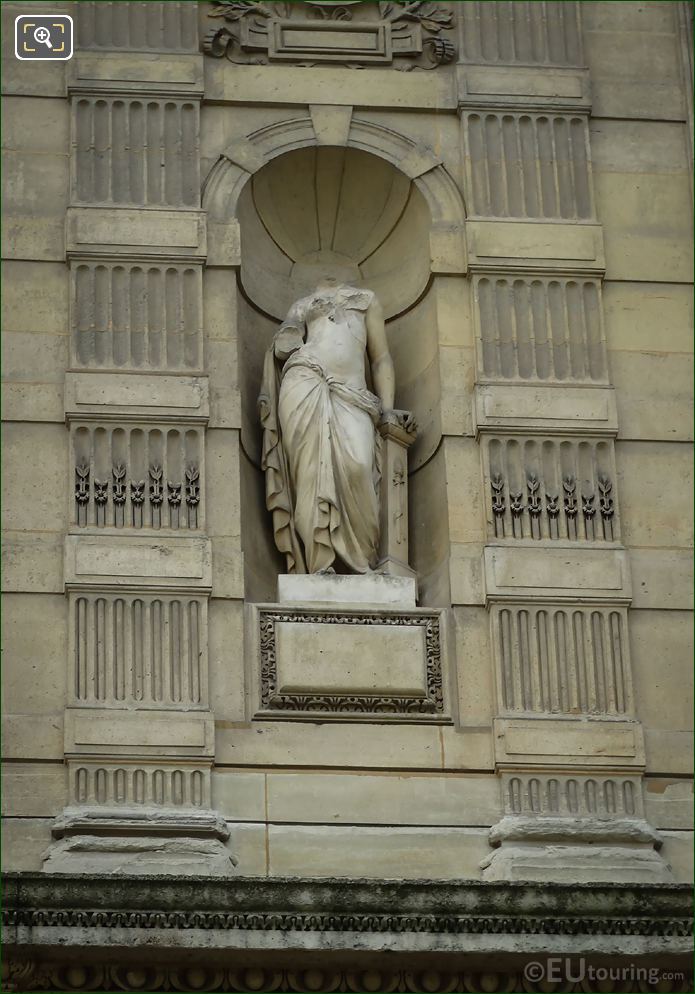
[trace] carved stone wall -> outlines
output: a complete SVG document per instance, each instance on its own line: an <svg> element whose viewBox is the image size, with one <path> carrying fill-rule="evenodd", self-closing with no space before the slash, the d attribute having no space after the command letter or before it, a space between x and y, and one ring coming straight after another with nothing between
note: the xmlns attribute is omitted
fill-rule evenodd
<svg viewBox="0 0 695 994"><path fill-rule="evenodd" d="M690 879L690 529L684 495L690 486L691 245L686 20L682 7L669 3L234 3L60 3L76 22L76 55L69 63L20 63L12 53L13 19L34 5L4 3L6 144L4 394L5 524L5 859L8 869L40 871L85 865L150 874L166 867L260 878L495 879L512 904L517 880L565 880L581 894L596 882L678 880ZM277 591L278 560L265 510L256 403L263 355L309 261L352 260L384 305L400 407L414 410L420 434L408 453L408 506L398 508L418 586L403 602L353 601L282 600ZM420 967L396 966L376 984L451 990L528 985L518 963L486 980L484 967L464 962L425 981ZM72 986L137 985L107 956ZM360 986L352 966L323 963L315 988ZM179 967L155 958L143 984L194 985ZM196 982L230 989L252 983L227 960ZM277 990L309 984L300 954L272 974ZM47 954L48 983L68 983L62 961ZM13 983L32 974L19 956ZM225 927L226 938L247 934L238 922ZM551 933L529 932L540 951Z"/></svg>

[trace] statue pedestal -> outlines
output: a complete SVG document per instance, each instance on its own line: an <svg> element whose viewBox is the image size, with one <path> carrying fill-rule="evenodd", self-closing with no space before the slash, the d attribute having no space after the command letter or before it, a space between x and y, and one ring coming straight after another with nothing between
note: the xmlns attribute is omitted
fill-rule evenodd
<svg viewBox="0 0 695 994"><path fill-rule="evenodd" d="M370 573L365 575L283 575L278 578L278 604L252 605L253 668L257 676L257 707L253 717L280 720L393 720L450 722L445 695L445 637L442 611L417 608L415 578Z"/></svg>
<svg viewBox="0 0 695 994"><path fill-rule="evenodd" d="M372 573L363 575L317 574L281 574L278 578L277 596L279 604L329 604L342 606L366 605L374 607L391 607L414 608L416 604L417 586L415 578Z"/></svg>

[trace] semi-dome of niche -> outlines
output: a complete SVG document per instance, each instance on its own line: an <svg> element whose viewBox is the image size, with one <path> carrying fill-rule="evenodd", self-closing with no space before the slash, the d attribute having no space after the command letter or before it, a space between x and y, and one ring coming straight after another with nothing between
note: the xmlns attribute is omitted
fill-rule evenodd
<svg viewBox="0 0 695 994"><path fill-rule="evenodd" d="M258 171L242 192L239 203L242 244L241 280L247 296L264 312L281 321L294 300L314 287L318 276L333 271L339 278L364 284L377 293L388 318L408 309L422 294L429 280L429 213L423 197L410 179L381 157L351 148L313 147L286 152Z"/></svg>

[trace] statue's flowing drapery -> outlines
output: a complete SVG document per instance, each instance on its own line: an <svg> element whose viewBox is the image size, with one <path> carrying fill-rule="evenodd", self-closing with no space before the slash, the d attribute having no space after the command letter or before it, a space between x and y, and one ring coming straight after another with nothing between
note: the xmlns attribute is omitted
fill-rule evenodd
<svg viewBox="0 0 695 994"><path fill-rule="evenodd" d="M262 466L266 473L266 503L272 514L276 545L286 555L288 572L317 572L332 567L337 557L350 570L362 574L376 565L379 535L379 514L380 440L375 428L382 410L378 398L366 389L355 389L333 375L327 365L312 354L311 341L295 350L282 368L276 356L276 343L289 335L303 341L317 298L306 298L294 305L265 357L263 382L259 399L263 432ZM373 298L371 292L344 288L336 296L332 320L349 310L364 312ZM363 354L367 344L363 321L339 323L337 334L354 334L361 329Z"/></svg>

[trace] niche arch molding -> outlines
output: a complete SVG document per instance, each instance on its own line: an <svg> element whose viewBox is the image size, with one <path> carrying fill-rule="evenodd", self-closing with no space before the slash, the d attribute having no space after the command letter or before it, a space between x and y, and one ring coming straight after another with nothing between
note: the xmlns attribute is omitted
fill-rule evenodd
<svg viewBox="0 0 695 994"><path fill-rule="evenodd" d="M465 206L459 189L439 158L431 148L396 131L370 121L353 118L351 107L316 107L308 115L273 123L234 141L220 153L204 182L202 203L208 217L210 241L208 249L208 263L214 265L239 265L239 257L234 258L229 245L238 245L238 240L214 229L237 222L239 199L244 188L254 174L278 156L297 149L326 146L354 148L384 159L411 180L426 202L431 220L429 239L431 270L433 274L464 274L468 271L465 239Z"/></svg>

